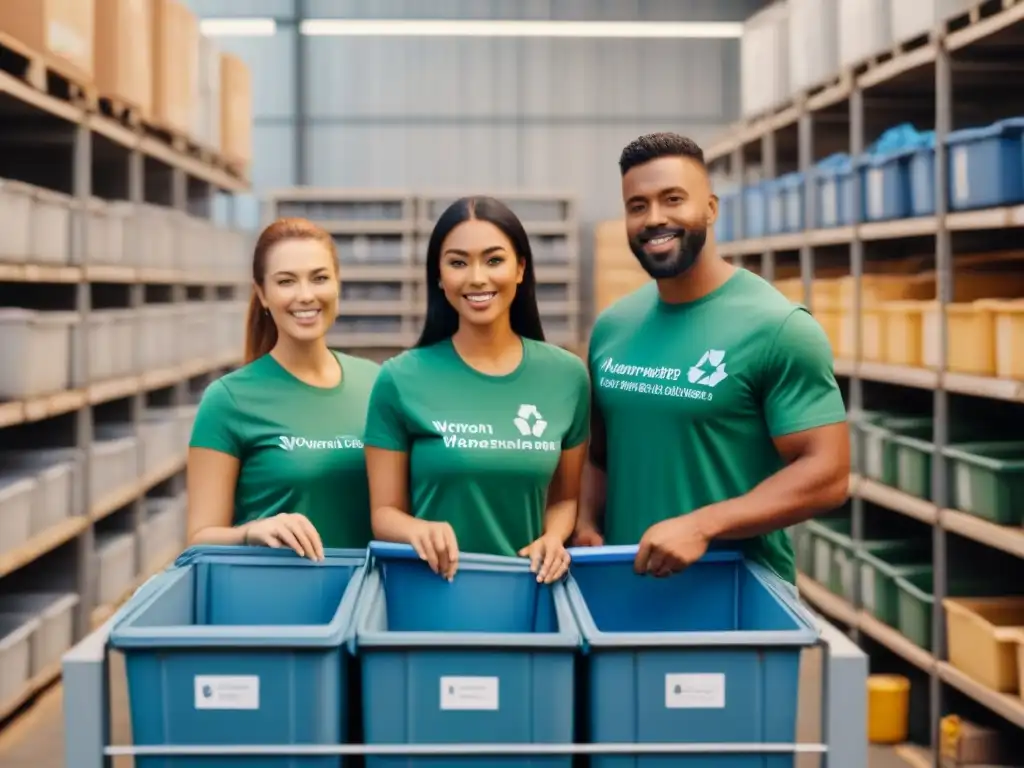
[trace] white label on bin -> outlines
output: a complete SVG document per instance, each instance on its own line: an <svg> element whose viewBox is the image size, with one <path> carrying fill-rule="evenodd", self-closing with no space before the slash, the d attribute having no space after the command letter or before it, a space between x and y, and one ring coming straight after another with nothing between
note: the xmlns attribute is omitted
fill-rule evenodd
<svg viewBox="0 0 1024 768"><path fill-rule="evenodd" d="M721 673L677 673L665 675L665 705L667 709L720 709L725 707L725 675Z"/></svg>
<svg viewBox="0 0 1024 768"><path fill-rule="evenodd" d="M839 224L839 219L837 201L837 186L838 182L831 180L823 182L822 189L822 221L825 226L833 226Z"/></svg>
<svg viewBox="0 0 1024 768"><path fill-rule="evenodd" d="M880 168L870 168L867 175L868 187L868 198L867 202L871 218L880 218L883 216L884 196L884 181L883 170Z"/></svg>
<svg viewBox="0 0 1024 768"><path fill-rule="evenodd" d="M440 709L445 710L499 710L499 677L471 676L441 676L440 681Z"/></svg>
<svg viewBox="0 0 1024 768"><path fill-rule="evenodd" d="M194 679L195 708L207 710L259 710L259 677L254 675L220 676L197 675Z"/></svg>
<svg viewBox="0 0 1024 768"><path fill-rule="evenodd" d="M959 510L970 513L974 511L971 484L971 472L969 467L962 463L958 463L955 470L955 487L956 505Z"/></svg>
<svg viewBox="0 0 1024 768"><path fill-rule="evenodd" d="M959 202L965 202L969 196L970 192L968 172L968 158L966 146L956 146L952 148L953 174L953 195L955 200Z"/></svg>

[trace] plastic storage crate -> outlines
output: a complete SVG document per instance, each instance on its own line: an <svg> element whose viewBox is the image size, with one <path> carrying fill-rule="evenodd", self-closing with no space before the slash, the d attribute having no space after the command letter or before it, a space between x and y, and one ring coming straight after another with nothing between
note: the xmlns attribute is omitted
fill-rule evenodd
<svg viewBox="0 0 1024 768"><path fill-rule="evenodd" d="M38 676L59 663L63 653L72 646L74 639L73 612L81 599L77 593L53 592L27 592L10 594L0 596L0 620L11 617L19 617L22 622L27 621L39 622L31 640L31 676Z"/></svg>
<svg viewBox="0 0 1024 768"><path fill-rule="evenodd" d="M911 216L919 217L934 215L936 209L935 164L936 158L934 145L916 148L909 156L908 165L910 184L910 197L909 212Z"/></svg>
<svg viewBox="0 0 1024 768"><path fill-rule="evenodd" d="M371 542L371 566L358 602L354 645L362 673L365 744L480 744L572 743L574 734L574 665L580 639L563 584L541 585L530 571L528 559L461 554L458 573L450 583L433 573L408 545ZM367 757L367 768L406 767L571 766L569 755L513 758L480 757Z"/></svg>
<svg viewBox="0 0 1024 768"><path fill-rule="evenodd" d="M898 479L898 471L896 446L891 437L895 434L908 436L931 435L933 420L931 416L894 416L888 415L880 418L873 423L862 423L859 428L863 439L864 465L864 473L866 477L891 487L896 487Z"/></svg>
<svg viewBox="0 0 1024 768"><path fill-rule="evenodd" d="M953 506L959 510L1001 525L1021 525L1024 521L1024 441L1005 441L951 445L943 450L950 465Z"/></svg>
<svg viewBox="0 0 1024 768"><path fill-rule="evenodd" d="M719 214L715 226L715 237L718 242L730 242L737 239L737 221L736 217L738 206L738 193L734 192L720 194L719 201Z"/></svg>
<svg viewBox="0 0 1024 768"><path fill-rule="evenodd" d="M932 497L931 479L932 457L935 449L930 434L919 436L892 434L889 439L893 443L896 462L896 479L895 488L917 498L930 501Z"/></svg>
<svg viewBox="0 0 1024 768"><path fill-rule="evenodd" d="M802 230L804 177L802 173L792 173L764 183L767 206L767 232L772 235L796 232Z"/></svg>
<svg viewBox="0 0 1024 768"><path fill-rule="evenodd" d="M933 650L932 613L934 606L934 572L932 568L920 568L895 578L898 591L898 631L918 646L929 651ZM988 586L983 578L957 577L948 579L946 594L951 597L962 597L985 594Z"/></svg>
<svg viewBox="0 0 1024 768"><path fill-rule="evenodd" d="M911 206L910 161L913 150L901 149L865 157L861 170L865 192L865 221L882 221L905 218L909 215Z"/></svg>
<svg viewBox="0 0 1024 768"><path fill-rule="evenodd" d="M16 308L0 308L0 351L3 361L0 365L0 400L28 398L52 394L68 389L71 382L71 328L77 321L77 314L72 312L39 311Z"/></svg>
<svg viewBox="0 0 1024 768"><path fill-rule="evenodd" d="M39 619L29 619L15 615L0 615L0 711L5 711L19 700L24 691L24 687L31 678L31 642L40 625Z"/></svg>
<svg viewBox="0 0 1024 768"><path fill-rule="evenodd" d="M895 540L877 543L874 547L860 549L856 554L860 584L860 598L865 610L883 623L895 628L898 624L899 610L899 591L896 578L924 572L930 573L932 568L930 552L926 540Z"/></svg>
<svg viewBox="0 0 1024 768"><path fill-rule="evenodd" d="M110 633L110 645L125 655L133 740L136 745L342 744L348 716L346 642L352 627L352 614L365 572L365 551L326 550L324 562L313 562L286 551L241 547L196 547L179 557L174 567L151 580L130 602ZM238 757L140 757L135 757L137 768L210 768L239 765ZM337 756L246 758L245 764L265 768L338 768Z"/></svg>
<svg viewBox="0 0 1024 768"><path fill-rule="evenodd" d="M575 548L568 595L581 629L588 661L588 726L590 743L694 743L721 742L793 743L796 738L798 676L801 649L817 643L818 632L808 611L802 607L791 585L733 551L714 551L679 574L661 580L638 575L632 570L637 547ZM673 760L701 768L731 765L774 766L793 765L793 755L705 755ZM664 757L594 757L589 764L597 768L644 768L667 763Z"/></svg>
<svg viewBox="0 0 1024 768"><path fill-rule="evenodd" d="M1016 204L1024 200L1024 148L1021 143L1024 130L1024 118L1013 118L994 123L988 126L954 131L947 136L948 151L948 175L950 187L950 210L968 210Z"/></svg>
<svg viewBox="0 0 1024 768"><path fill-rule="evenodd" d="M863 186L861 190L862 203L859 208L860 214L854 210L854 185L853 162L849 156L844 154L835 154L819 162L814 170L814 192L816 196L816 225L820 228L830 228L852 225L863 213Z"/></svg>
<svg viewBox="0 0 1024 768"><path fill-rule="evenodd" d="M765 236L767 227L767 201L765 183L761 182L747 186L743 190L743 238L747 239Z"/></svg>

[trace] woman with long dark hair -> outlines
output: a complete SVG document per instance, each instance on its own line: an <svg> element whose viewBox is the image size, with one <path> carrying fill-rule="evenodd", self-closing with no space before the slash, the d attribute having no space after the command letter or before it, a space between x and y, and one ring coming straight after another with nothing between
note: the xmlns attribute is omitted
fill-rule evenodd
<svg viewBox="0 0 1024 768"><path fill-rule="evenodd" d="M550 582L562 577L570 563L564 544L573 531L588 428L590 399L588 375L583 362L570 352L544 342L536 299L532 251L523 225L509 208L491 197L473 197L457 200L441 215L430 237L426 257L427 296L426 319L417 347L385 362L372 392L364 440L370 487L373 531L376 539L410 543L434 571L450 579L455 575L459 551L529 557L539 581Z"/></svg>
<svg viewBox="0 0 1024 768"><path fill-rule="evenodd" d="M362 436L370 393L379 368L376 363L338 353L327 347L326 336L337 315L339 278L335 244L328 233L305 219L279 219L262 231L254 250L252 268L253 286L246 329L245 365L212 382L204 392L192 432L188 457L188 536L190 544L247 544L290 548L311 559L322 559L324 547L365 547L370 539L368 490Z"/></svg>

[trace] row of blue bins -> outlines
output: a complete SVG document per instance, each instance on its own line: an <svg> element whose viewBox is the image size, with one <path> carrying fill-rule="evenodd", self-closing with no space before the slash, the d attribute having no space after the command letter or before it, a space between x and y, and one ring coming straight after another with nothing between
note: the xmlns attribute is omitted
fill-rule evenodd
<svg viewBox="0 0 1024 768"><path fill-rule="evenodd" d="M281 551L226 547L194 547L132 597L115 622L108 642L125 656L133 738L135 746L199 745L492 744L794 743L796 735L800 651L818 641L817 624L790 587L767 570L730 551L712 552L686 571L664 580L633 573L634 546L574 550L571 574L555 585L538 584L525 559L462 554L457 576L451 583L433 574L408 546L374 542L367 551L332 551L318 564ZM366 757L366 766L414 768L591 765L600 768L657 768L684 763L691 768L793 768L793 754L595 755L584 761L567 754ZM357 764L351 757L266 755L262 756L136 756L136 768L333 768Z"/></svg>
<svg viewBox="0 0 1024 768"><path fill-rule="evenodd" d="M802 232L808 228L828 228L933 215L935 211L935 139L933 131L918 131L907 123L887 130L861 157L834 154L817 163L808 179L803 173L792 173L722 194L716 233L718 242ZM967 211L1024 203L1024 116L999 121L987 126L953 131L947 138L947 204L950 211ZM804 226L804 196L809 192L815 195L816 220L812 227ZM860 178L861 205L854 206L854 172ZM743 211L741 223L738 214L740 197Z"/></svg>

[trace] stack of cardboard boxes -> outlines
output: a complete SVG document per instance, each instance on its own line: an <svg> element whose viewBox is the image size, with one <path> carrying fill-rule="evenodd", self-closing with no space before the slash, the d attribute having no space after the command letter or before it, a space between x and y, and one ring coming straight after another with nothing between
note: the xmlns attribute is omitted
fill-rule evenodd
<svg viewBox="0 0 1024 768"><path fill-rule="evenodd" d="M141 122L186 139L223 158L231 167L246 176L251 163L252 105L251 75L245 64L235 56L221 52L212 41L201 36L198 19L181 0L0 0L0 32L34 52L51 68L83 88L90 89L120 108L133 110Z"/></svg>
<svg viewBox="0 0 1024 768"><path fill-rule="evenodd" d="M594 268L594 310L595 316L619 299L637 289L650 280L649 276L642 268L629 248L624 221L620 219L598 223L595 233Z"/></svg>

